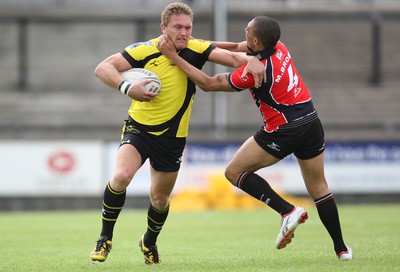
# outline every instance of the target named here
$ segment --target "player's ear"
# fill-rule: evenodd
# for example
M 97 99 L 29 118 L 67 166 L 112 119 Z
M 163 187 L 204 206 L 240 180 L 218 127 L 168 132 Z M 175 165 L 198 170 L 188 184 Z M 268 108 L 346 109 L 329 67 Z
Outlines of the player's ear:
M 162 22 L 160 25 L 161 30 L 163 34 L 166 34 L 166 27 Z

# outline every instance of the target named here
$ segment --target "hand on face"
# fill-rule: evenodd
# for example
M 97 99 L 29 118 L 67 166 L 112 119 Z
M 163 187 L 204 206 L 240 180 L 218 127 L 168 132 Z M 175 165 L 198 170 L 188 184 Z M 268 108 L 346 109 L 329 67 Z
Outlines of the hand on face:
M 167 34 L 164 34 L 160 36 L 157 42 L 157 46 L 161 53 L 169 59 L 176 54 L 176 48 L 173 42 L 169 37 Z

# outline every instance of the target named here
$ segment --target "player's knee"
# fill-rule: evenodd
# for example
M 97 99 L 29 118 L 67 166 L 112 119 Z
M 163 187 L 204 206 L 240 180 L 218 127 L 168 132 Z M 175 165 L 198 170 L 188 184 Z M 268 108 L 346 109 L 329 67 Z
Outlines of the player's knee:
M 309 194 L 312 199 L 318 199 L 324 196 L 325 196 L 331 192 L 327 186 L 321 185 L 322 186 L 318 186 L 307 188 Z
M 151 203 L 153 207 L 160 211 L 164 210 L 168 207 L 169 203 L 169 195 L 161 194 L 157 193 L 153 193 L 150 197 Z
M 225 170 L 225 174 L 224 172 L 226 178 L 232 185 L 236 186 L 237 184 L 238 179 L 239 175 L 236 174 L 233 168 L 228 165 Z
M 126 188 L 130 183 L 132 179 L 134 174 L 133 172 L 126 169 L 117 169 L 115 173 L 113 178 L 113 182 L 114 186 L 120 188 L 120 189 L 123 188 L 122 190 L 126 189 Z

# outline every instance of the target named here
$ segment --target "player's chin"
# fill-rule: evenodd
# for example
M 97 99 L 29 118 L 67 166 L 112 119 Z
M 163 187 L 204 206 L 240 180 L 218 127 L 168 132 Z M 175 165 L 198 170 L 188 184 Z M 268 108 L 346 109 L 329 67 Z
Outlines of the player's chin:
M 187 41 L 180 41 L 175 43 L 175 47 L 177 50 L 181 50 L 186 48 L 188 44 Z

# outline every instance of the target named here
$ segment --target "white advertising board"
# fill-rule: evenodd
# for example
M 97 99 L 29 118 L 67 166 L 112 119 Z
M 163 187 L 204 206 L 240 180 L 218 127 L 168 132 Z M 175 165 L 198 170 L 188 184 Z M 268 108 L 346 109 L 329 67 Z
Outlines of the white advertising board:
M 68 141 L 0 141 L 0 196 L 101 196 L 106 184 L 114 174 L 116 153 L 118 148 L 118 142 Z M 400 193 L 400 143 L 328 143 L 325 154 L 326 158 L 325 169 L 327 180 L 333 193 L 359 193 Z M 201 191 L 208 189 L 210 177 L 223 177 L 225 167 L 238 148 L 240 144 L 191 144 L 187 145 L 183 158 L 181 168 L 175 188 L 174 193 L 184 190 L 192 190 Z M 305 187 L 296 160 L 292 155 L 275 165 L 258 171 L 259 175 L 263 177 L 276 189 L 287 193 L 306 194 Z M 150 168 L 148 160 L 137 173 L 127 190 L 128 195 L 148 195 L 150 186 Z
M 103 176 L 103 142 L 71 141 L 1 141 L 0 146 L 0 196 L 69 196 L 98 195 L 105 189 L 101 184 L 101 180 Z
M 400 193 L 400 143 L 374 143 L 370 142 L 362 143 L 354 142 L 356 143 L 328 143 L 325 152 L 325 172 L 331 191 L 335 193 L 349 193 L 353 194 L 362 193 Z M 240 145 L 233 144 L 190 144 L 187 149 L 184 163 L 180 177 L 179 184 L 181 188 L 206 188 L 206 184 L 208 176 L 218 174 L 223 176 L 225 167 Z M 289 193 L 307 194 L 305 188 L 298 164 L 294 156 L 291 155 L 280 162 L 270 167 L 258 171 L 257 173 L 264 178 L 276 189 Z

